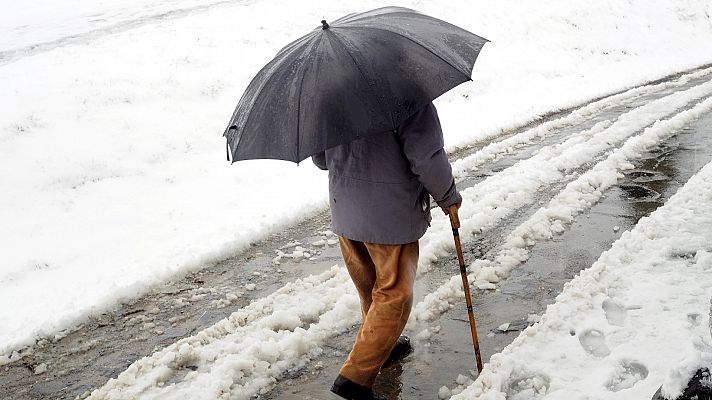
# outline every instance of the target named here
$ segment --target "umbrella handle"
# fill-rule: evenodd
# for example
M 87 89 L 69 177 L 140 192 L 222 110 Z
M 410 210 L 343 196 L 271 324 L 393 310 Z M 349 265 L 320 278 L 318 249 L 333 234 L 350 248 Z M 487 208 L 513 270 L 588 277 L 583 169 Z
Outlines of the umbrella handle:
M 470 326 L 476 360 L 477 369 L 480 373 L 483 367 L 480 352 L 472 302 L 465 263 L 459 235 L 460 222 L 459 219 L 457 206 L 453 205 L 448 208 L 448 213 L 452 227 L 454 240 L 459 263 L 460 270 L 462 278 Z

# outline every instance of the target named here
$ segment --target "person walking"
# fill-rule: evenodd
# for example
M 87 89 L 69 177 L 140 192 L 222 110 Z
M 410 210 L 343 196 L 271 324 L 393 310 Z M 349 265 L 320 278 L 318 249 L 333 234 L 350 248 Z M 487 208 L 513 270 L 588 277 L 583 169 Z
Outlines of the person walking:
M 430 195 L 447 215 L 447 208 L 456 205 L 459 209 L 462 199 L 456 187 L 445 151 L 442 131 L 435 106 L 431 102 L 406 120 L 395 131 L 367 136 L 313 155 L 312 160 L 318 168 L 329 171 L 329 192 L 333 231 L 338 235 L 343 258 L 360 299 L 362 322 L 351 351 L 330 390 L 344 399 L 383 399 L 371 389 L 381 368 L 410 353 L 412 349 L 408 338 L 401 335 L 410 314 L 419 253 L 418 241 L 430 225 Z
M 442 130 L 432 101 L 456 86 L 471 81 L 474 65 L 487 39 L 447 22 L 408 8 L 382 7 L 372 10 L 350 14 L 330 22 L 322 18 L 321 25 L 286 45 L 254 77 L 241 97 L 224 132 L 227 159 L 232 162 L 254 159 L 280 159 L 298 163 L 310 157 L 319 168 L 328 169 L 333 231 L 338 234 L 344 260 L 359 295 L 363 321 L 351 352 L 334 383 L 332 391 L 343 398 L 364 400 L 381 398 L 373 393 L 372 387 L 381 367 L 412 351 L 408 339 L 400 336 L 410 314 L 418 257 L 418 241 L 430 224 L 430 195 L 444 211 L 452 209 L 451 222 L 462 276 L 478 370 L 481 366 L 466 269 L 459 242 L 457 210 L 461 202 L 443 146 Z

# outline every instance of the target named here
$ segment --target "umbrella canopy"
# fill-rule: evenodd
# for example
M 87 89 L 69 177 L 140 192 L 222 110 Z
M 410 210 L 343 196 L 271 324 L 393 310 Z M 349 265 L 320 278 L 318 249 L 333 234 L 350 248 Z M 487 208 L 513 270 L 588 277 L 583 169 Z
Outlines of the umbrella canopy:
M 227 139 L 228 159 L 232 161 L 267 158 L 298 162 L 324 150 L 369 135 L 393 131 L 408 117 L 451 88 L 471 79 L 471 73 L 478 55 L 487 40 L 456 26 L 407 8 L 386 7 L 362 13 L 348 15 L 330 24 L 326 22 L 305 36 L 287 45 L 253 79 L 240 100 L 224 134 Z

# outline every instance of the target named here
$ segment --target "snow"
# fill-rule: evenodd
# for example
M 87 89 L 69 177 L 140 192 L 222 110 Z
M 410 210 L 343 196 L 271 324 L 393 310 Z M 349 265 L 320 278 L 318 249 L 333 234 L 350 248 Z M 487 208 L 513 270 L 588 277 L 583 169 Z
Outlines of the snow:
M 4 92 L 0 105 L 0 230 L 4 258 L 0 270 L 0 360 L 41 337 L 59 336 L 91 314 L 104 312 L 120 302 L 137 297 L 160 283 L 238 253 L 269 234 L 323 210 L 327 204 L 325 175 L 306 162 L 299 166 L 274 161 L 226 162 L 221 133 L 240 95 L 258 69 L 286 43 L 313 28 L 324 17 L 332 20 L 346 13 L 382 6 L 378 1 L 347 2 L 321 1 L 282 2 L 271 0 L 251 2 L 130 0 L 121 3 L 80 0 L 59 3 L 43 0 L 20 2 L 0 1 L 0 84 Z M 455 1 L 447 2 L 406 0 L 394 2 L 450 21 L 490 39 L 475 68 L 475 83 L 461 86 L 437 101 L 449 150 L 489 138 L 532 121 L 553 110 L 570 107 L 670 74 L 712 62 L 710 17 L 712 5 L 705 1 L 568 2 L 561 0 L 539 2 Z M 306 361 L 307 355 L 279 350 L 286 364 L 274 365 L 275 353 L 248 358 L 271 363 L 254 382 L 243 382 L 249 393 L 262 391 L 288 365 Z M 445 218 L 436 217 L 432 234 L 424 239 L 423 266 L 450 247 Z M 510 180 L 490 201 L 528 202 L 532 194 L 516 191 Z M 492 220 L 481 220 L 484 214 L 466 213 L 478 192 L 472 190 L 464 210 L 470 233 L 487 226 Z M 311 347 L 356 316 L 334 313 L 344 318 L 305 338 Z M 325 296 L 320 302 L 323 311 L 355 298 Z M 340 272 L 333 276 L 346 291 L 348 276 Z M 338 244 L 329 231 L 325 239 L 328 245 Z M 559 175 L 543 176 L 542 185 Z M 486 202 L 472 209 L 489 210 Z M 620 140 L 635 132 L 622 132 Z
M 653 85 L 642 86 L 587 104 L 560 118 L 545 122 L 511 137 L 491 143 L 473 154 L 457 160 L 452 163 L 454 176 L 461 178 L 483 164 L 496 161 L 504 155 L 509 153 L 517 147 L 545 138 L 560 129 L 586 121 L 590 117 L 613 106 L 628 104 L 637 98 L 659 92 L 666 89 L 679 87 L 695 79 L 707 76 L 712 73 L 712 69 L 708 68 L 694 73 L 684 75 L 676 80 Z
M 5 54 L 0 60 L 7 58 L 12 53 L 33 52 L 38 48 L 55 46 L 64 42 L 97 36 L 107 31 L 118 31 L 153 22 L 157 18 L 163 19 L 180 16 L 203 8 L 222 4 L 227 1 L 181 0 L 126 0 L 119 2 L 88 0 L 70 0 L 59 2 L 48 0 L 34 0 L 26 2 L 17 2 L 10 0 L 0 0 L 0 7 L 4 11 L 0 16 L 0 55 Z
M 612 399 L 651 398 L 663 381 L 663 395 L 673 398 L 680 395 L 695 371 L 702 366 L 712 367 L 712 340 L 709 329 L 709 302 L 712 295 L 712 246 L 712 162 L 695 176 L 664 205 L 648 217 L 644 218 L 630 231 L 625 232 L 595 264 L 568 283 L 553 305 L 549 306 L 538 323 L 526 329 L 500 353 L 493 356 L 475 382 L 452 400 L 521 398 L 553 399 L 588 398 Z
M 47 372 L 48 368 L 46 363 L 41 363 L 34 368 L 34 373 L 35 375 L 39 375 L 44 373 Z
M 171 398 L 214 399 L 226 393 L 233 399 L 248 399 L 255 394 L 264 393 L 285 372 L 298 369 L 324 352 L 317 344 L 325 341 L 336 331 L 343 331 L 356 322 L 359 315 L 359 303 L 345 268 L 334 267 L 324 273 L 288 284 L 274 293 L 253 303 L 195 336 L 183 339 L 157 352 L 134 363 L 124 372 L 90 395 L 89 399 L 148 399 Z M 191 370 L 179 382 L 165 385 L 177 372 L 190 366 Z

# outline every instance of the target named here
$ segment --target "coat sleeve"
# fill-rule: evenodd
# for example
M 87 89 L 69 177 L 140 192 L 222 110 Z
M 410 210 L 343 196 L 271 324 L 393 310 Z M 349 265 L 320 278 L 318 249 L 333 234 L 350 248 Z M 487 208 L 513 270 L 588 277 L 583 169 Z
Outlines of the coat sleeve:
M 444 142 L 442 131 L 435 106 L 431 103 L 423 109 L 405 121 L 399 128 L 397 133 L 405 156 L 409 161 L 411 170 L 416 176 L 440 207 L 448 207 L 459 202 L 461 198 L 454 181 L 450 164 L 443 148 Z
M 328 170 L 327 166 L 325 153 L 323 150 L 322 152 L 315 154 L 311 157 L 313 162 L 319 169 L 324 170 Z

